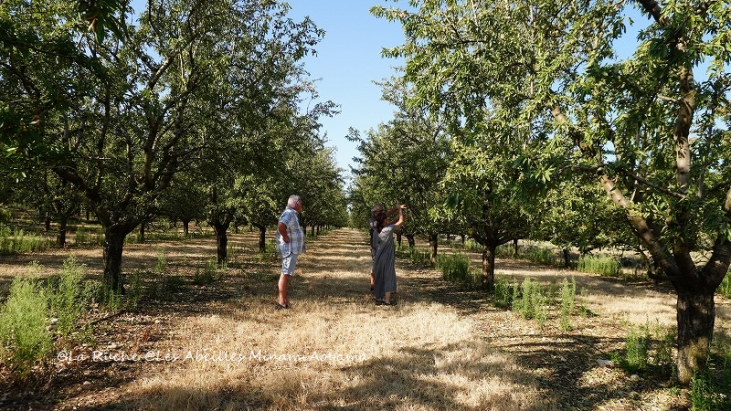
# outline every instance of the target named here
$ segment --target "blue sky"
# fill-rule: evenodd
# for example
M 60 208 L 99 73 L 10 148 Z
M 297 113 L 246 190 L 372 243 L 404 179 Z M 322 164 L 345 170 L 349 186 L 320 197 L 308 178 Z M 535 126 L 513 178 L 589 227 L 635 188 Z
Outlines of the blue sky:
M 314 79 L 320 79 L 316 84 L 321 100 L 331 100 L 340 106 L 340 115 L 321 119 L 323 133 L 327 133 L 328 146 L 337 148 L 335 156 L 338 166 L 349 174 L 352 158 L 358 154 L 355 144 L 348 141 L 345 137 L 350 126 L 362 132 L 391 120 L 395 107 L 381 100 L 381 89 L 374 82 L 395 75 L 394 66 L 402 65 L 403 61 L 381 57 L 382 47 L 393 47 L 402 44 L 404 39 L 401 25 L 371 16 L 368 10 L 375 5 L 393 6 L 394 2 L 374 0 L 286 0 L 292 8 L 288 14 L 297 22 L 307 16 L 326 32 L 324 39 L 316 46 L 317 56 L 307 58 L 304 65 Z

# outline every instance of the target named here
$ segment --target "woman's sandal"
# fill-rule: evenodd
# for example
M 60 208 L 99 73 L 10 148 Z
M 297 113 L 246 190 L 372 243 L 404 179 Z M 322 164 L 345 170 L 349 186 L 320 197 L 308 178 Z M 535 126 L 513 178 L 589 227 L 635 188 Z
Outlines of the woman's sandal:
M 275 308 L 278 310 L 287 309 L 291 308 L 290 307 L 288 304 L 282 305 L 278 303 L 277 303 Z

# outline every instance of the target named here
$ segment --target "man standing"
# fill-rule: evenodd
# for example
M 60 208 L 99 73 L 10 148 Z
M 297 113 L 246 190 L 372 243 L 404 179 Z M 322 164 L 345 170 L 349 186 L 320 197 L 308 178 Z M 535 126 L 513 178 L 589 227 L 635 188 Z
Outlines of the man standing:
M 302 203 L 300 197 L 296 195 L 291 195 L 288 200 L 287 206 L 279 218 L 276 236 L 277 248 L 282 259 L 281 275 L 278 284 L 278 298 L 277 309 L 285 309 L 289 308 L 289 304 L 287 296 L 288 286 L 289 281 L 294 272 L 298 256 L 304 250 L 304 234 L 299 224 L 298 215 L 302 210 Z

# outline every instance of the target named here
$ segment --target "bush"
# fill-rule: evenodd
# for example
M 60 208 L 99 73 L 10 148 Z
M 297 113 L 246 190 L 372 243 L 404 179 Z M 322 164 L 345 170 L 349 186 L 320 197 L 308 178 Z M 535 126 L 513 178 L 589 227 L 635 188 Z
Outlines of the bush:
M 158 249 L 157 252 L 157 258 L 155 268 L 155 272 L 159 274 L 164 274 L 167 268 L 167 257 L 165 253 L 160 249 Z
M 649 362 L 649 351 L 651 336 L 647 326 L 636 328 L 632 326 L 626 339 L 625 355 L 621 362 L 622 367 L 627 371 L 631 373 L 635 373 L 641 370 L 647 370 Z
M 697 371 L 691 381 L 691 388 L 690 397 L 692 405 L 692 410 L 697 411 L 731 410 L 731 397 L 728 387 L 731 387 L 731 349 L 728 341 L 722 341 L 718 340 L 714 345 L 714 354 L 711 355 L 708 360 L 707 368 Z
M 501 278 L 496 281 L 495 286 L 494 293 L 493 297 L 494 305 L 500 308 L 508 309 L 512 306 L 513 302 L 514 291 L 517 290 L 517 285 L 515 285 L 509 280 L 505 278 Z
M 620 262 L 610 256 L 580 256 L 578 263 L 578 271 L 583 272 L 599 274 L 603 276 L 612 276 L 617 277 L 622 275 L 622 268 Z
M 542 291 L 539 283 L 528 278 L 526 278 L 520 287 L 520 297 L 517 298 L 514 291 L 514 297 L 513 308 L 517 310 L 524 318 L 529 319 L 537 318 L 541 324 L 547 319 L 546 309 L 547 307 L 547 300 Z
M 484 250 L 484 246 L 483 246 L 478 243 L 473 239 L 467 239 L 464 244 L 463 249 L 471 251 L 477 251 L 481 252 Z
M 5 224 L 9 223 L 12 219 L 12 211 L 3 207 L 0 207 L 0 224 Z
M 523 253 L 524 258 L 534 263 L 545 265 L 557 265 L 557 255 L 552 251 L 548 249 L 536 247 L 532 247 Z
M 658 325 L 654 328 L 654 332 L 650 332 L 649 323 L 642 326 L 630 327 L 625 342 L 625 349 L 623 355 L 616 355 L 615 360 L 627 373 L 636 373 L 642 371 L 653 373 L 657 377 L 669 378 L 675 374 L 673 352 L 676 346 L 676 340 L 677 330 L 673 327 L 662 327 Z
M 21 374 L 25 374 L 35 363 L 50 353 L 52 346 L 52 337 L 50 332 L 47 328 L 47 296 L 45 291 L 38 281 L 16 277 L 12 283 L 9 297 L 0 310 L 0 341 L 2 342 L 3 350 L 8 351 L 12 364 Z
M 58 320 L 57 325 L 58 332 L 63 336 L 68 336 L 75 327 L 80 313 L 86 302 L 82 300 L 84 295 L 82 285 L 84 267 L 78 263 L 74 256 L 71 256 L 64 261 L 63 268 L 56 291 L 51 293 L 50 306 L 52 312 Z
M 442 272 L 443 278 L 449 281 L 453 281 L 465 284 L 469 284 L 473 282 L 473 279 L 470 273 L 470 261 L 468 256 L 464 254 L 458 253 L 459 254 L 443 255 L 438 256 L 437 261 L 437 266 Z
M 53 240 L 37 234 L 32 233 L 28 233 L 23 230 L 13 230 L 5 225 L 0 224 L 0 254 L 12 254 L 42 251 L 50 248 L 54 246 Z
M 421 250 L 404 245 L 397 245 L 396 250 L 396 257 L 399 258 L 408 260 L 412 264 L 416 265 L 425 266 L 430 264 L 430 256 L 428 250 Z
M 731 298 L 731 270 L 729 270 L 726 275 L 723 281 L 719 287 L 717 292 L 727 298 Z
M 217 264 L 215 260 L 208 260 L 205 265 L 202 272 L 198 269 L 197 269 L 193 279 L 193 283 L 197 285 L 207 285 L 213 283 L 219 276 Z
M 571 284 L 565 277 L 562 283 L 561 294 L 561 330 L 569 331 L 572 327 L 569 317 L 574 314 L 576 299 L 576 283 L 575 278 L 572 277 Z
M 93 230 L 82 225 L 75 232 L 75 245 L 104 245 L 104 234 L 103 229 L 99 228 Z

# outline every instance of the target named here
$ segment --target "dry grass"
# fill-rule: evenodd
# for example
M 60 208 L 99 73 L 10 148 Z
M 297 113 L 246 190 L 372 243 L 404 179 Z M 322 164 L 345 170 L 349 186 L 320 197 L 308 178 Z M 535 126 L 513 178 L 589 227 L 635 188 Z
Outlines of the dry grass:
M 399 264 L 398 307 L 376 307 L 367 292 L 370 258 L 364 233 L 346 229 L 336 231 L 310 244 L 291 283 L 292 310 L 274 311 L 277 262 L 254 263 L 256 232 L 233 235 L 230 242 L 240 250 L 225 277 L 207 286 L 194 286 L 188 281 L 170 300 L 147 302 L 138 312 L 125 314 L 100 324 L 90 345 L 78 349 L 108 354 L 135 353 L 144 358 L 131 361 L 88 361 L 72 364 L 54 361 L 56 372 L 50 391 L 42 400 L 13 403 L 21 409 L 208 410 L 363 410 L 587 410 L 681 409 L 685 402 L 677 394 L 651 381 L 631 379 L 620 370 L 597 366 L 596 359 L 605 358 L 622 344 L 628 323 L 674 323 L 674 297 L 667 290 L 505 260 L 497 261 L 497 276 L 530 277 L 546 283 L 573 276 L 587 292 L 585 302 L 597 317 L 574 320 L 581 323 L 573 332 L 562 332 L 552 323 L 542 329 L 533 321 L 522 320 L 518 315 L 492 308 L 483 294 L 456 289 L 440 280 L 438 272 Z M 124 261 L 125 271 L 152 270 L 159 252 L 167 255 L 169 274 L 188 278 L 216 252 L 213 238 L 179 243 L 126 245 Z M 60 268 L 64 253 L 41 254 L 0 261 L 0 270 L 17 270 L 31 260 L 41 261 L 47 275 Z M 75 250 L 77 258 L 88 265 L 92 277 L 100 273 L 99 249 Z M 728 302 L 719 300 L 717 329 L 729 329 Z
M 234 361 L 185 361 L 151 376 L 132 382 L 123 388 L 134 395 L 123 400 L 137 409 L 169 410 L 188 409 L 402 409 L 407 410 L 452 409 L 523 409 L 524 405 L 540 403 L 536 382 L 508 356 L 476 338 L 472 321 L 445 305 L 404 296 L 414 294 L 405 283 L 397 308 L 375 307 L 366 293 L 370 259 L 361 233 L 341 230 L 331 235 L 326 243 L 316 243 L 300 260 L 300 267 L 292 284 L 292 310 L 273 311 L 273 293 L 267 295 L 265 290 L 254 290 L 255 297 L 246 296 L 221 306 L 218 314 L 181 318 L 172 326 L 169 350 L 182 356 L 198 351 L 229 358 Z

